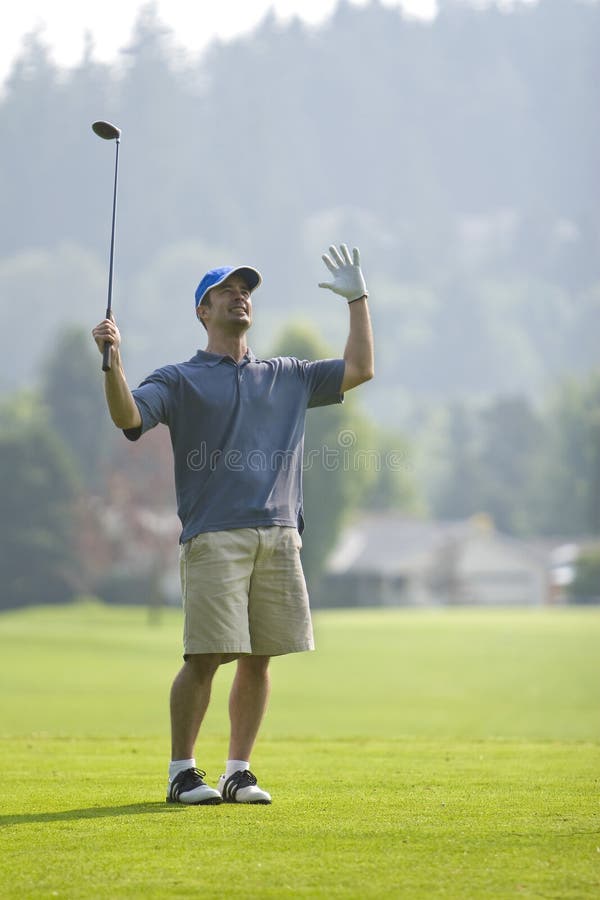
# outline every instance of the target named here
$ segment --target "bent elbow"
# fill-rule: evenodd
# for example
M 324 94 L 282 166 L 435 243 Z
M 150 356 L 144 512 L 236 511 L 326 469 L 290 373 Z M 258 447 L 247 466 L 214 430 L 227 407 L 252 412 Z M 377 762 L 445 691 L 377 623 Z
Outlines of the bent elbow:
M 373 370 L 369 370 L 364 372 L 357 372 L 345 377 L 342 383 L 342 393 L 357 387 L 373 378 L 374 374 Z
M 356 379 L 356 384 L 362 384 L 368 382 L 374 378 L 374 369 L 372 368 L 370 369 L 366 369 L 357 374 Z
M 111 416 L 113 423 L 117 429 L 124 430 L 128 430 L 140 427 L 142 423 L 139 415 L 136 417 L 128 417 Z

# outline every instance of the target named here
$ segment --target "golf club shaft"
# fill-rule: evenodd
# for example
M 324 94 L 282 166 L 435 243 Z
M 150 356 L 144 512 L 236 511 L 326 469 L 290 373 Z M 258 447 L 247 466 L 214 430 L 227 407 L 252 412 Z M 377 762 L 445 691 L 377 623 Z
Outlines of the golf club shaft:
M 108 320 L 111 316 L 112 308 L 112 292 L 113 280 L 114 258 L 114 251 L 116 216 L 117 189 L 118 181 L 119 147 L 121 141 L 117 138 L 116 146 L 113 199 L 109 267 L 108 294 L 106 317 Z M 111 366 L 110 358 L 111 354 L 111 343 L 105 342 L 103 350 L 102 371 L 106 372 L 110 370 Z

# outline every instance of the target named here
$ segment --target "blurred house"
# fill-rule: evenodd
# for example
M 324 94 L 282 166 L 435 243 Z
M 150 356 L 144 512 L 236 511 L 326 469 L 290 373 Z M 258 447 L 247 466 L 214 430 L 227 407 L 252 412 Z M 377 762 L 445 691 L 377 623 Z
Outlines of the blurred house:
M 315 606 L 400 606 L 465 605 L 541 606 L 557 601 L 552 573 L 552 544 L 520 540 L 497 532 L 487 516 L 477 516 L 468 520 L 441 522 L 409 519 L 395 513 L 366 513 L 345 531 L 327 562 L 323 581 L 312 593 Z
M 575 563 L 582 544 L 548 540 L 523 541 L 497 532 L 488 516 L 482 515 L 459 521 L 434 521 L 410 519 L 396 513 L 364 513 L 353 525 L 345 530 L 327 561 L 324 575 L 317 585 L 310 585 L 312 607 L 408 606 L 417 607 L 462 605 L 493 606 L 539 606 L 569 602 L 567 593 L 574 576 Z M 85 510 L 83 536 L 90 532 L 81 553 L 94 593 L 111 603 L 143 604 L 152 607 L 180 603 L 178 538 L 181 524 L 172 510 L 153 510 L 132 503 L 124 491 L 118 491 L 112 503 L 99 502 Z

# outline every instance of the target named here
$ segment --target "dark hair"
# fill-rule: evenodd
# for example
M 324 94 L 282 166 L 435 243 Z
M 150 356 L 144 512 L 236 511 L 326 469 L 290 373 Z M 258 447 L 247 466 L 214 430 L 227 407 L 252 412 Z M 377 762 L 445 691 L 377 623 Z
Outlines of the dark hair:
M 206 325 L 204 321 L 198 314 L 198 309 L 202 306 L 210 307 L 212 306 L 210 298 L 210 290 L 206 292 L 196 310 L 197 317 L 201 323 L 203 327 L 207 330 Z

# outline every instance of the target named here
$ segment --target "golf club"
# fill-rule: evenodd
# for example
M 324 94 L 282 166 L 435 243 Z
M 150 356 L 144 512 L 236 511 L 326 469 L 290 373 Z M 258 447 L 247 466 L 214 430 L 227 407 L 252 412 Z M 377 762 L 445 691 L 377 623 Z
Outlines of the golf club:
M 116 208 L 118 173 L 119 150 L 121 131 L 117 126 L 105 121 L 97 121 L 92 124 L 92 129 L 96 135 L 105 140 L 116 140 L 116 148 L 113 199 L 109 267 L 108 294 L 106 316 L 107 320 L 111 315 L 114 254 L 115 225 L 116 221 Z M 102 371 L 106 372 L 110 370 L 110 344 L 105 342 L 103 350 Z

